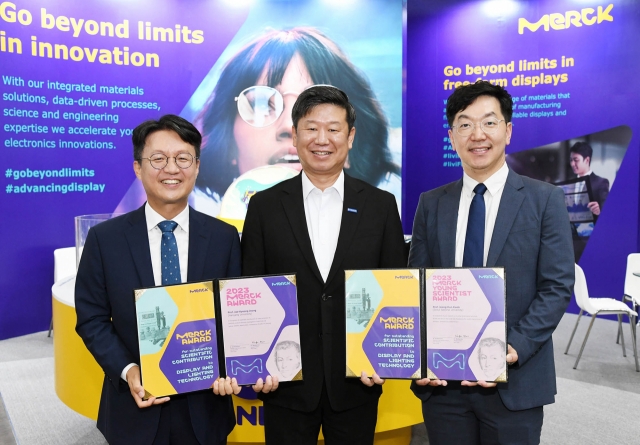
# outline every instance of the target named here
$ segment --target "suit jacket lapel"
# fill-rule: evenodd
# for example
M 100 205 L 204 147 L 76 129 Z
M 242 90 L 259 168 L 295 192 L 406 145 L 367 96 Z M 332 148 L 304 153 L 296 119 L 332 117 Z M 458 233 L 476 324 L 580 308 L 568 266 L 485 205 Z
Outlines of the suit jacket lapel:
M 128 218 L 130 225 L 125 232 L 125 236 L 127 240 L 140 282 L 142 287 L 153 287 L 155 284 L 150 254 L 148 234 L 145 215 L 145 209 L 143 205 L 141 208 L 130 213 Z
M 196 212 L 190 206 L 189 211 L 189 255 L 187 277 L 187 281 L 197 281 L 202 279 L 204 273 L 204 269 L 206 261 L 206 255 L 210 239 L 210 232 L 204 230 L 204 226 L 201 215 Z
M 302 184 L 301 175 L 292 179 L 283 190 L 282 205 L 291 227 L 295 239 L 303 255 L 309 266 L 317 278 L 322 282 L 323 280 L 316 262 L 309 235 L 306 220 L 302 190 Z
M 524 195 L 519 191 L 525 186 L 519 175 L 510 170 L 507 179 L 502 195 L 492 237 L 486 265 L 488 267 L 494 267 L 503 248 L 524 199 Z
M 328 283 L 332 280 L 339 269 L 346 253 L 350 246 L 357 229 L 360 217 L 363 210 L 366 197 L 359 193 L 364 189 L 359 183 L 345 173 L 344 178 L 344 199 L 340 231 L 338 241 L 331 268 L 326 282 Z M 348 209 L 356 210 L 356 212 L 349 211 Z
M 438 217 L 437 226 L 438 241 L 439 245 L 442 267 L 455 267 L 456 234 L 458 213 L 463 181 L 462 179 L 449 185 L 445 191 L 446 193 L 439 199 L 437 213 Z

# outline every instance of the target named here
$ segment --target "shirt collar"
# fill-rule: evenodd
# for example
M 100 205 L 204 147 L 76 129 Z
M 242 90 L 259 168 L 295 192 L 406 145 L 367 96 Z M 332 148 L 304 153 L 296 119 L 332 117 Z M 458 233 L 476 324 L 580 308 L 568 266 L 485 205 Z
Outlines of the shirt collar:
M 502 167 L 486 180 L 484 183 L 491 195 L 494 196 L 503 188 L 506 183 L 509 171 L 507 163 L 505 162 Z M 479 182 L 464 173 L 463 176 L 463 192 L 469 196 L 473 195 L 473 190 Z
M 310 180 L 304 171 L 301 172 L 302 178 L 303 199 L 305 200 L 311 192 L 315 189 L 320 191 Z M 341 171 L 339 176 L 332 186 L 328 187 L 325 191 L 333 188 L 337 191 L 342 201 L 344 201 L 344 171 Z
M 585 177 L 591 175 L 593 173 L 592 170 L 590 170 L 584 175 L 576 175 L 579 177 Z
M 157 227 L 158 223 L 167 220 L 153 209 L 148 202 L 145 205 L 145 214 L 147 226 L 147 230 L 150 231 Z M 189 206 L 187 205 L 183 211 L 182 211 L 175 217 L 172 220 L 177 223 L 180 228 L 186 232 L 188 232 L 189 226 Z

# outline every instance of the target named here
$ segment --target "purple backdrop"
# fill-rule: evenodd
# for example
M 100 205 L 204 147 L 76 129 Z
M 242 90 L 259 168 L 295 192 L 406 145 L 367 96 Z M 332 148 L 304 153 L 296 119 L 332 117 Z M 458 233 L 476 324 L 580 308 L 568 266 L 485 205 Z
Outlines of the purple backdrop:
M 0 339 L 42 330 L 48 325 L 51 314 L 51 286 L 53 282 L 53 249 L 75 245 L 73 219 L 77 215 L 108 212 L 115 208 L 134 178 L 130 135 L 120 136 L 120 131 L 131 129 L 144 120 L 169 113 L 179 114 L 190 97 L 244 21 L 248 11 L 241 7 L 230 8 L 222 2 L 188 2 L 159 2 L 143 0 L 130 3 L 69 1 L 64 2 L 32 1 L 14 1 L 17 10 L 27 9 L 33 18 L 30 24 L 10 23 L 0 17 L 0 44 L 2 109 L 9 109 L 60 112 L 58 119 L 33 118 L 8 116 L 3 110 L 1 134 L 6 193 L 2 194 L 2 208 L 10 223 L 0 236 L 3 254 L 0 260 Z M 31 35 L 41 42 L 93 49 L 129 48 L 129 52 L 154 53 L 158 55 L 159 67 L 140 67 L 92 62 L 31 56 Z M 41 8 L 56 17 L 64 28 L 64 16 L 70 19 L 120 24 L 129 20 L 129 38 L 122 38 L 87 34 L 84 27 L 76 38 L 72 31 L 41 28 Z M 138 40 L 138 21 L 149 22 L 153 26 L 175 29 L 178 24 L 191 30 L 204 30 L 202 44 Z M 67 185 L 72 183 L 104 185 L 103 191 L 69 192 L 14 193 L 34 186 Z M 115 127 L 118 136 L 52 134 L 53 127 Z M 64 112 L 108 113 L 118 116 L 118 122 L 64 120 Z M 76 100 L 84 97 L 108 102 L 108 107 L 67 106 L 53 104 L 54 96 L 64 96 Z M 73 148 L 58 148 L 59 140 L 111 142 L 113 149 Z M 97 93 L 49 90 L 47 82 L 96 85 Z M 111 109 L 111 100 L 135 102 L 156 102 L 160 109 Z M 54 141 L 56 148 L 23 148 L 6 146 L 9 140 Z M 143 89 L 144 95 L 100 93 L 100 86 L 138 87 Z M 47 177 L 46 169 L 59 171 L 64 168 L 86 170 L 83 177 Z M 14 91 L 19 98 L 23 93 L 45 97 L 49 104 L 11 101 Z M 49 134 L 25 132 L 17 134 L 15 125 L 32 125 L 49 126 Z M 15 42 L 13 54 L 9 50 L 9 37 L 22 41 L 22 54 L 18 54 Z M 27 177 L 33 171 L 44 171 L 45 179 Z M 29 81 L 44 81 L 43 88 L 29 87 Z M 24 80 L 24 84 L 9 81 L 10 76 Z
M 588 278 L 591 295 L 619 298 L 622 294 L 627 254 L 638 251 L 638 220 L 640 111 L 636 108 L 640 97 L 640 84 L 635 81 L 640 64 L 640 47 L 634 43 L 640 41 L 640 3 L 630 1 L 603 2 L 601 7 L 593 6 L 593 10 L 582 11 L 591 5 L 573 1 L 540 1 L 532 2 L 503 0 L 499 1 L 412 2 L 408 3 L 407 44 L 407 86 L 405 119 L 406 141 L 403 166 L 403 223 L 406 233 L 410 232 L 420 193 L 460 178 L 462 171 L 455 153 L 448 148 L 446 122 L 443 118 L 444 101 L 452 91 L 445 89 L 445 81 L 474 81 L 480 77 L 484 79 L 507 79 L 507 88 L 519 105 L 560 103 L 560 107 L 551 109 L 554 115 L 549 117 L 528 117 L 532 111 L 550 111 L 546 108 L 526 109 L 527 117 L 514 117 L 512 143 L 507 148 L 507 154 L 574 138 L 623 125 L 631 127 L 632 139 L 615 177 L 615 183 L 580 262 Z M 541 74 L 550 75 L 566 74 L 566 82 L 559 78 L 557 85 L 513 86 L 513 80 L 517 75 L 534 76 Z M 513 72 L 466 75 L 467 64 L 472 67 L 505 64 L 507 69 L 513 60 Z M 547 31 L 543 26 L 534 31 L 524 28 L 521 35 L 518 28 L 519 17 L 535 23 L 552 13 Z M 519 60 L 538 61 L 545 58 L 558 61 L 555 69 L 549 65 L 526 71 L 519 70 Z M 581 26 L 572 23 L 565 30 L 567 11 L 577 11 Z M 562 56 L 574 59 L 574 66 L 562 67 Z M 445 67 L 461 68 L 460 75 L 445 73 Z M 528 97 L 555 95 L 555 99 Z M 569 309 L 577 313 L 577 307 L 573 301 Z M 559 93 L 570 95 L 561 99 Z M 567 114 L 555 115 L 556 110 Z
M 0 16 L 0 63 L 2 103 L 2 163 L 6 174 L 1 204 L 9 223 L 0 236 L 3 254 L 0 260 L 0 339 L 45 329 L 49 321 L 54 249 L 74 245 L 72 219 L 79 214 L 102 213 L 115 208 L 132 181 L 130 136 L 120 136 L 120 130 L 130 129 L 144 119 L 182 111 L 194 91 L 247 18 L 248 8 L 225 2 L 167 2 L 138 1 L 133 3 L 69 1 L 58 3 L 40 0 L 14 2 L 21 14 L 6 8 Z M 638 250 L 639 139 L 640 113 L 635 106 L 640 96 L 640 84 L 634 81 L 640 64 L 640 25 L 640 4 L 631 0 L 601 4 L 601 23 L 597 23 L 597 6 L 584 16 L 595 24 L 556 29 L 518 32 L 518 17 L 534 23 L 546 15 L 587 8 L 586 4 L 569 1 L 515 1 L 415 1 L 408 4 L 405 56 L 406 61 L 405 118 L 403 165 L 403 225 L 409 234 L 420 192 L 460 178 L 460 167 L 444 167 L 443 162 L 457 163 L 447 145 L 443 118 L 444 80 L 475 80 L 479 75 L 464 75 L 466 66 L 501 64 L 522 60 L 574 58 L 574 67 L 490 74 L 482 77 L 512 79 L 517 74 L 568 74 L 566 83 L 531 87 L 507 85 L 514 96 L 568 93 L 571 98 L 560 100 L 565 116 L 514 118 L 514 136 L 508 154 L 624 125 L 632 129 L 631 141 L 600 219 L 581 260 L 593 295 L 618 297 L 622 291 L 627 254 Z M 81 51 L 125 49 L 130 52 L 157 53 L 160 65 L 156 68 L 88 62 L 86 54 L 81 61 L 31 56 L 32 35 L 39 42 L 79 47 Z M 201 44 L 138 40 L 138 20 L 162 28 L 187 27 L 191 30 L 204 30 Z M 47 88 L 47 81 L 103 86 L 140 87 L 144 95 L 71 92 Z M 128 19 L 129 38 L 89 35 L 95 28 L 93 21 L 73 38 L 73 27 L 80 19 L 119 24 Z M 55 142 L 62 140 L 109 143 L 116 148 L 28 148 L 12 146 L 11 141 Z M 116 128 L 117 136 L 76 136 L 52 134 L 51 127 Z M 118 115 L 119 123 L 64 120 L 64 111 Z M 54 96 L 108 100 L 106 108 L 52 104 Z M 111 108 L 111 100 L 158 103 L 159 110 Z M 10 114 L 23 110 L 61 112 L 55 119 L 16 117 Z M 91 185 L 98 191 L 46 191 L 46 187 L 75 184 Z M 43 29 L 41 7 L 58 19 L 58 28 Z M 49 105 L 13 100 L 24 94 L 45 97 Z M 80 177 L 51 177 L 65 168 L 80 170 Z M 444 67 L 462 68 L 461 76 L 445 76 Z M 28 81 L 44 81 L 44 88 L 29 86 Z M 27 192 L 27 187 L 42 186 L 42 193 Z M 30 125 L 48 126 L 47 135 Z M 45 178 L 33 178 L 33 171 L 43 172 Z M 25 23 L 12 22 L 15 13 Z M 18 54 L 16 39 L 20 39 L 22 54 Z
M 51 2 L 47 0 L 0 2 L 0 92 L 3 110 L 0 132 L 5 180 L 2 202 L 10 229 L 3 231 L 0 240 L 3 254 L 0 260 L 0 339 L 46 329 L 51 315 L 51 286 L 53 282 L 53 249 L 75 245 L 73 216 L 114 211 L 134 181 L 130 131 L 142 121 L 172 112 L 195 121 L 219 76 L 221 68 L 244 44 L 271 29 L 283 29 L 300 26 L 316 28 L 335 42 L 367 80 L 382 107 L 390 128 L 389 148 L 394 162 L 401 163 L 402 3 L 395 0 L 376 0 L 337 3 L 320 0 L 276 0 L 250 1 L 204 0 L 137 1 L 124 4 L 119 0 Z M 395 175 L 387 184 L 400 200 L 401 176 Z M 148 55 L 159 66 L 134 66 Z M 99 87 L 119 87 L 119 91 L 102 92 Z M 94 116 L 66 115 L 63 113 L 88 113 Z M 77 128 L 88 135 L 69 134 Z M 88 99 L 94 102 L 79 104 L 78 99 Z M 376 27 L 371 27 L 371 17 L 375 17 Z M 89 91 L 76 91 L 88 85 Z

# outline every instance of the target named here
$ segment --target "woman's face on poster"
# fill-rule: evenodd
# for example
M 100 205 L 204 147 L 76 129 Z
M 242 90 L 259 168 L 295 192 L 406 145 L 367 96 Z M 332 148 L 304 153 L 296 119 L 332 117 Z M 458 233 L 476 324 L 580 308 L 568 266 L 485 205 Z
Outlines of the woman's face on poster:
M 291 114 L 292 108 L 299 94 L 314 83 L 300 54 L 295 54 L 284 72 L 281 83 L 273 87 L 282 95 L 283 101 L 282 114 L 272 123 L 265 126 L 255 126 L 245 122 L 241 116 L 237 113 L 234 125 L 234 137 L 238 148 L 237 157 L 237 163 L 240 175 L 255 168 L 267 165 L 281 165 L 301 170 L 296 150 L 292 142 L 292 123 Z M 255 85 L 267 85 L 267 65 Z

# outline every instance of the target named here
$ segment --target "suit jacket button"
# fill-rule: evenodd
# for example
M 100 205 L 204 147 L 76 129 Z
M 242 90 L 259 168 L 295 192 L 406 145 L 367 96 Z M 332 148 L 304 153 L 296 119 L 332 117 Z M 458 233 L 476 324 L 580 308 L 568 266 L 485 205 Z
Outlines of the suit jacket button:
M 319 338 L 322 338 L 323 334 L 321 333 L 319 333 Z
M 328 297 L 327 298 L 326 294 L 323 293 L 321 297 L 322 300 L 325 301 L 326 301 Z

